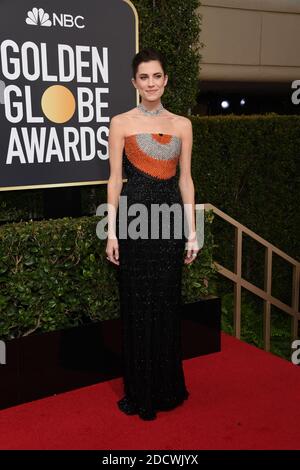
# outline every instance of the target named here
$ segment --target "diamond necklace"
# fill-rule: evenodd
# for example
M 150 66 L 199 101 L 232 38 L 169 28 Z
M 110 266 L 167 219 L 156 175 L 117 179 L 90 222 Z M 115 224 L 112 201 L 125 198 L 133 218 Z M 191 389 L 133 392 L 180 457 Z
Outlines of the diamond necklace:
M 158 107 L 158 108 L 152 111 L 148 110 L 141 102 L 137 107 L 139 109 L 146 115 L 150 115 L 154 116 L 160 114 L 165 109 L 162 104 L 161 102 Z

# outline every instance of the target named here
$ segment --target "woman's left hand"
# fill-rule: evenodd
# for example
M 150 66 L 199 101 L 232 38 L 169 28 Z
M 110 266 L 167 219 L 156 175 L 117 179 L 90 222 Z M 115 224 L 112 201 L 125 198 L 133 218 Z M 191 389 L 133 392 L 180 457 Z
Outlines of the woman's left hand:
M 187 241 L 185 246 L 185 250 L 187 250 L 187 252 L 184 260 L 184 264 L 189 264 L 193 262 L 197 257 L 197 256 L 200 251 L 197 239 L 195 239 L 191 241 Z

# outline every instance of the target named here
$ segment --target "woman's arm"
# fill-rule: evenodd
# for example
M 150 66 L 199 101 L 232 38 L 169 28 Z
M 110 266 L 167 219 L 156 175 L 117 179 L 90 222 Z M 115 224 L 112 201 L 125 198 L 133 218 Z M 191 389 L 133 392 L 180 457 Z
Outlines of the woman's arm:
M 191 121 L 188 118 L 182 117 L 181 130 L 182 128 L 182 142 L 181 153 L 179 162 L 180 168 L 179 186 L 183 202 L 188 225 L 188 232 L 187 236 L 188 240 L 187 247 L 188 250 L 187 255 L 187 259 L 191 258 L 191 253 L 200 251 L 197 244 L 196 233 L 195 210 L 195 193 L 193 180 L 191 174 L 191 162 L 193 139 L 193 134 Z
M 116 215 L 118 207 L 120 194 L 123 186 L 122 177 L 122 159 L 124 144 L 124 136 L 120 117 L 117 115 L 111 119 L 109 134 L 109 152 L 110 174 L 107 185 L 108 224 L 108 239 L 106 252 L 109 259 L 111 261 L 115 264 L 119 264 L 118 259 L 119 255 L 118 250 L 118 243 L 116 233 Z

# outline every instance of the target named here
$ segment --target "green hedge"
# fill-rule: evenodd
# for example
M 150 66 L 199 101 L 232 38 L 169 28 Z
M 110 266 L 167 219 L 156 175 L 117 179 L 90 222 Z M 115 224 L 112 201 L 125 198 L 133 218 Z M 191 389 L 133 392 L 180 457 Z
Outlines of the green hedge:
M 270 114 L 263 116 L 252 116 L 238 117 L 233 115 L 210 117 L 192 117 L 194 140 L 192 171 L 196 189 L 196 202 L 210 202 L 294 258 L 299 260 L 299 228 L 300 224 L 298 207 L 299 191 L 300 116 L 279 116 Z M 242 304 L 241 308 L 242 324 L 242 339 L 259 347 L 263 347 L 263 304 L 261 300 L 242 289 Z M 264 248 L 247 237 L 243 237 L 243 257 L 242 276 L 263 290 L 264 286 Z M 291 357 L 291 321 L 288 315 L 272 307 L 271 318 L 271 351 L 287 359 Z M 234 271 L 234 232 L 230 225 L 216 217 L 212 228 L 216 247 L 214 254 L 214 260 Z M 274 255 L 273 262 L 272 294 L 287 304 L 291 305 L 292 270 L 290 265 Z M 222 298 L 223 330 L 233 333 L 233 284 L 219 275 L 215 291 Z
M 192 170 L 196 188 L 196 202 L 210 202 L 294 258 L 299 260 L 299 242 L 298 229 L 300 225 L 298 205 L 299 195 L 299 184 L 300 116 L 278 116 L 273 114 L 265 116 L 238 117 L 234 116 L 203 118 L 193 116 L 194 142 Z M 242 276 L 262 289 L 264 285 L 264 248 L 247 237 L 243 238 L 243 259 Z M 218 247 L 215 252 L 215 259 L 233 271 L 234 247 L 234 232 L 230 226 L 216 217 L 213 227 L 214 240 Z M 292 271 L 290 265 L 274 255 L 273 262 L 273 271 L 272 294 L 287 304 L 291 303 Z M 219 282 L 219 294 L 227 292 Z
M 89 322 L 119 317 L 119 303 L 117 277 L 117 266 L 107 262 L 105 253 L 106 241 L 98 238 L 96 234 L 96 225 L 102 219 L 95 216 L 76 219 L 67 218 L 37 222 L 13 223 L 0 227 L 0 339 L 9 339 L 38 332 L 48 331 L 75 326 Z M 183 301 L 191 301 L 210 293 L 215 275 L 215 268 L 212 261 L 213 242 L 210 230 L 213 218 L 213 214 L 206 214 L 206 242 L 200 258 L 191 264 L 183 266 Z
M 210 202 L 293 257 L 299 259 L 299 240 L 298 231 L 300 224 L 298 205 L 299 197 L 300 116 L 280 116 L 271 114 L 263 116 L 238 116 L 192 117 L 194 140 L 192 167 L 193 176 L 197 192 L 196 196 L 197 202 Z M 224 242 L 230 237 L 230 233 L 223 230 L 220 234 L 220 254 L 225 261 L 227 253 L 224 249 Z

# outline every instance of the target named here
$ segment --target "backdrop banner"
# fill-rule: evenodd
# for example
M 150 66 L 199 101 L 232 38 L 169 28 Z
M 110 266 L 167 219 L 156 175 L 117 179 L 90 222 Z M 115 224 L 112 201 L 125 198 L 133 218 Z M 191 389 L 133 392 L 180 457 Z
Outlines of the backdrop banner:
M 81 2 L 74 0 L 39 0 L 0 0 L 0 124 L 1 128 L 0 151 L 0 190 L 4 190 L 88 184 L 99 184 L 107 181 L 109 174 L 108 134 L 111 116 L 128 110 L 136 104 L 136 92 L 131 83 L 131 61 L 138 48 L 137 12 L 129 0 L 88 0 Z

